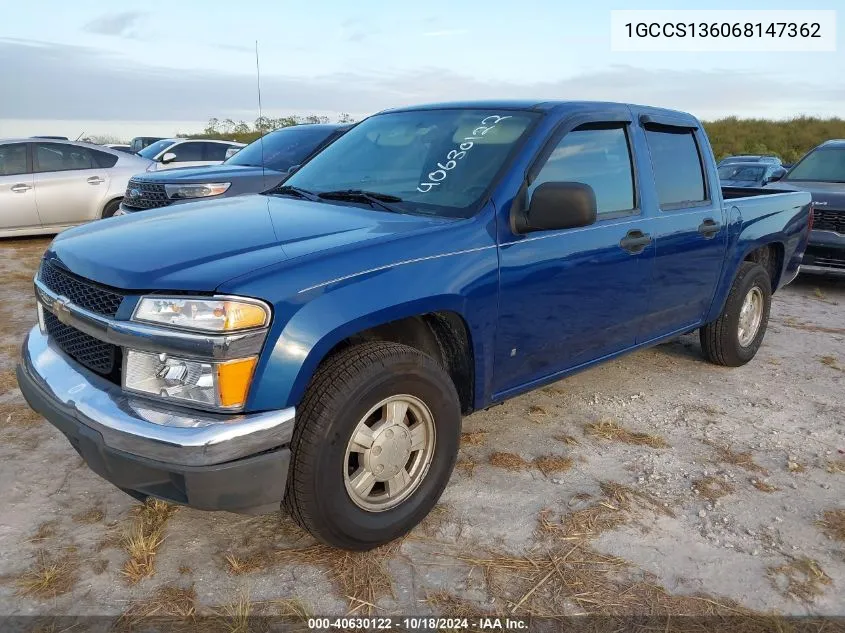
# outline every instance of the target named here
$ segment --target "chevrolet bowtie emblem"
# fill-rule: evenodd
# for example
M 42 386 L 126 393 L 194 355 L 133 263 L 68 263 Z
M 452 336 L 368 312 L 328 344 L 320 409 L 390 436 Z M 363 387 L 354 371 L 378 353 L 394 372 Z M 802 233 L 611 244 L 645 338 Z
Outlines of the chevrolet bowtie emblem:
M 64 324 L 69 324 L 71 315 L 70 307 L 71 303 L 68 297 L 58 296 L 53 303 L 53 312 L 59 321 Z

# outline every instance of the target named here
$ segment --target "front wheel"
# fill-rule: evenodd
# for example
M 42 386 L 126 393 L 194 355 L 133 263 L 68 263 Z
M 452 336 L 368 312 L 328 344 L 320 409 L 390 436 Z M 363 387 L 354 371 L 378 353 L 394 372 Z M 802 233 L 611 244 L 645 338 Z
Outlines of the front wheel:
M 102 219 L 113 217 L 118 210 L 121 203 L 121 199 L 117 199 L 110 202 L 105 206 L 102 215 Z
M 771 283 L 767 272 L 761 265 L 753 262 L 743 262 L 732 286 L 722 312 L 717 320 L 700 328 L 700 341 L 705 358 L 712 363 L 726 366 L 737 367 L 750 361 L 756 354 L 762 342 L 767 326 L 771 304 Z
M 297 412 L 297 420 L 291 444 L 292 457 L 284 505 L 296 522 L 319 540 L 344 549 L 367 550 L 406 534 L 428 514 L 443 492 L 453 469 L 459 444 L 461 412 L 458 396 L 450 377 L 435 360 L 414 348 L 389 342 L 369 342 L 347 348 L 326 360 L 318 369 Z

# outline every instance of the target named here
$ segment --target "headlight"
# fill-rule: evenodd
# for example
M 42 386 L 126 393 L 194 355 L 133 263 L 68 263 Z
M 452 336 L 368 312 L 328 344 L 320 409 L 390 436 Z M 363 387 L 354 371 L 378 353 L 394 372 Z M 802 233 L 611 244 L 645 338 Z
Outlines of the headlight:
M 132 320 L 159 324 L 184 329 L 206 332 L 229 332 L 267 326 L 270 320 L 270 308 L 265 304 L 256 300 L 236 299 L 174 298 L 168 297 L 148 296 L 142 298 L 135 309 Z
M 126 349 L 125 367 L 123 373 L 123 389 L 164 399 L 227 409 L 239 408 L 244 405 L 258 357 L 253 357 L 216 363 L 174 357 L 166 354 L 157 354 Z
M 165 191 L 169 199 L 187 199 L 208 197 L 219 195 L 226 192 L 230 187 L 232 183 L 205 183 L 201 184 L 165 184 Z

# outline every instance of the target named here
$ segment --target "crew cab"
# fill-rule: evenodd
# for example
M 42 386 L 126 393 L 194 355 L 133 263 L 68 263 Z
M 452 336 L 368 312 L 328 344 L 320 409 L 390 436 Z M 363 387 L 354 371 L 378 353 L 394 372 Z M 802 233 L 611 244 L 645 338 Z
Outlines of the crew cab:
M 387 110 L 361 122 L 294 173 L 274 193 L 210 201 L 113 218 L 63 233 L 48 248 L 35 281 L 39 323 L 27 335 L 16 374 L 27 401 L 61 431 L 94 471 L 137 498 L 155 497 L 198 508 L 252 513 L 276 511 L 281 502 L 299 524 L 327 544 L 362 551 L 401 536 L 424 518 L 441 496 L 456 462 L 462 417 L 604 361 L 699 329 L 703 356 L 712 363 L 735 368 L 753 359 L 766 332 L 772 294 L 795 277 L 809 233 L 810 195 L 753 189 L 721 191 L 711 148 L 699 120 L 681 112 L 615 103 L 509 101 L 444 104 Z
M 220 165 L 141 173 L 131 179 L 117 215 L 191 202 L 201 199 L 229 197 L 265 191 L 278 185 L 290 171 L 304 163 L 347 131 L 352 126 L 336 124 L 304 124 L 282 128 L 269 133 L 243 148 L 231 148 L 227 151 L 238 150 Z
M 845 139 L 835 139 L 824 142 L 810 151 L 795 164 L 781 180 L 768 186 L 781 190 L 802 191 L 810 192 L 814 207 L 812 229 L 801 267 L 802 273 L 845 275 Z

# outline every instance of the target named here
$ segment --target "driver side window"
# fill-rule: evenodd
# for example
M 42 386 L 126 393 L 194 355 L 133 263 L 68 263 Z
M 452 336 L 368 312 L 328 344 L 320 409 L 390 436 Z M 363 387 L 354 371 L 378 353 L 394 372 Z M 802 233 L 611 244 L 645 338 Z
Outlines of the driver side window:
M 632 212 L 636 207 L 631 154 L 625 125 L 596 125 L 590 124 L 575 129 L 562 137 L 549 156 L 528 189 L 529 200 L 538 186 L 546 182 L 577 182 L 590 185 L 595 193 L 598 216 L 623 212 Z

